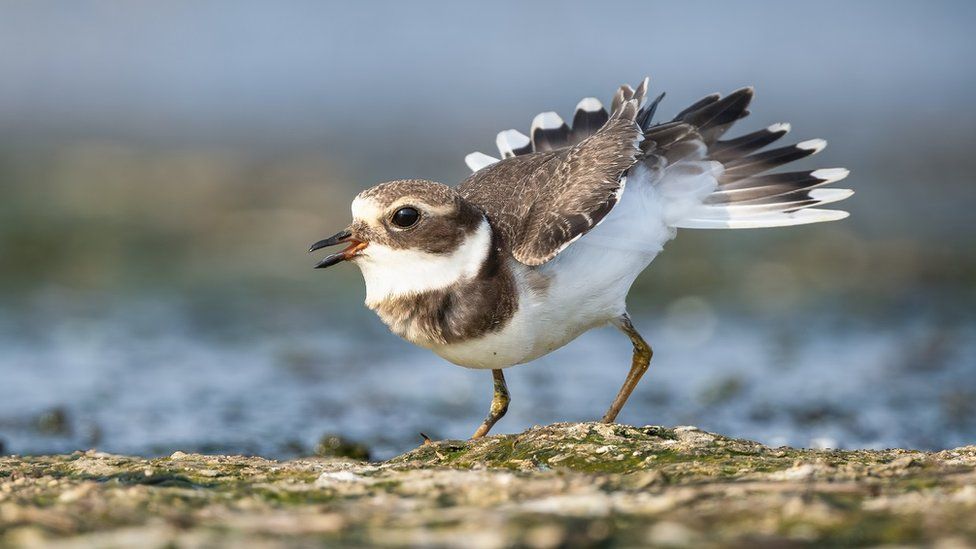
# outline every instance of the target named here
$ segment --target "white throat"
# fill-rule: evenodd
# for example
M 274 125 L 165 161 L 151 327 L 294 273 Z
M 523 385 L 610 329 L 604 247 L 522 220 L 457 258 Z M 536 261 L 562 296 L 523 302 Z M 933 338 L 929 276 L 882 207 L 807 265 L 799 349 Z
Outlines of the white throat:
M 491 230 L 487 220 L 482 218 L 481 223 L 473 233 L 467 236 L 458 248 L 450 254 L 437 254 L 411 249 L 396 249 L 371 242 L 355 260 L 363 274 L 366 286 L 366 305 L 372 307 L 390 298 L 420 293 L 445 288 L 457 282 L 472 278 L 477 275 L 490 250 L 491 244 Z

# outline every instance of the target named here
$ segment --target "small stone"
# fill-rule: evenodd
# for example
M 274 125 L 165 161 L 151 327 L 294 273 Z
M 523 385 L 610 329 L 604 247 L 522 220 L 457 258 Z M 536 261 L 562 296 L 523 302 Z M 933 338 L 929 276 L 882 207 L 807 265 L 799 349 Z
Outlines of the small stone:
M 906 455 L 893 460 L 890 464 L 892 468 L 905 469 L 912 467 L 916 467 L 921 466 L 921 463 L 916 460 L 914 456 Z
M 695 542 L 698 535 L 695 531 L 680 523 L 671 521 L 662 521 L 655 524 L 649 529 L 647 541 L 654 545 L 669 546 L 688 546 Z
M 5 531 L 2 541 L 9 543 L 11 547 L 42 547 L 48 545 L 47 537 L 43 529 L 37 526 L 19 526 Z
M 58 501 L 62 503 L 71 503 L 81 499 L 91 492 L 94 487 L 93 483 L 87 482 L 71 488 L 61 493 L 58 497 Z
M 170 459 L 175 460 L 180 460 L 185 459 L 189 455 L 181 451 L 175 451 L 175 452 L 171 454 Z
M 954 493 L 951 497 L 952 500 L 956 502 L 972 506 L 976 506 L 976 485 L 968 484 Z
M 525 537 L 523 541 L 525 545 L 534 549 L 546 549 L 560 546 L 564 543 L 566 535 L 565 529 L 555 524 L 549 524 L 535 527 L 526 532 Z
M 607 424 L 601 423 L 599 424 L 593 425 L 593 429 L 596 433 L 604 438 L 610 438 L 614 436 L 615 432 L 615 424 Z
M 365 478 L 350 471 L 346 470 L 341 470 L 343 471 L 324 472 L 317 478 L 314 484 L 318 487 L 322 487 L 329 486 L 335 483 L 345 483 L 366 482 Z
M 771 473 L 769 478 L 776 480 L 805 480 L 814 477 L 818 470 L 816 465 L 808 463 L 800 463 L 788 469 Z
M 635 473 L 635 477 L 634 487 L 638 489 L 643 489 L 651 486 L 665 483 L 667 481 L 667 477 L 659 470 L 652 470 L 644 472 Z
M 692 426 L 683 426 L 673 429 L 676 435 L 681 444 L 696 447 L 704 447 L 711 446 L 716 439 L 716 435 L 702 431 L 698 427 Z

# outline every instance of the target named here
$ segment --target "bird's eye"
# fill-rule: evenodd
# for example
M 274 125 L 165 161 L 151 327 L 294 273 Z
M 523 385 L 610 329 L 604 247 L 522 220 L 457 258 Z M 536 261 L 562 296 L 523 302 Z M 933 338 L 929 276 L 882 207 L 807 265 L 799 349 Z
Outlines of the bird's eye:
M 412 226 L 418 222 L 420 218 L 420 214 L 418 210 L 412 207 L 402 207 L 395 212 L 392 217 L 391 220 L 393 224 L 401 228 L 407 228 Z

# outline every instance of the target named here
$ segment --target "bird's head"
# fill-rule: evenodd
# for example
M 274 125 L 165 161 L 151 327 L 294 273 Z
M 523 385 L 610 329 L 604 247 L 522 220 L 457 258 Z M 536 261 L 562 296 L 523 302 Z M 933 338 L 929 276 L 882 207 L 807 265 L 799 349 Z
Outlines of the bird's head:
M 376 303 L 385 299 L 439 289 L 477 274 L 488 255 L 491 245 L 491 230 L 481 210 L 467 202 L 452 188 L 442 184 L 424 180 L 398 180 L 377 185 L 360 193 L 352 203 L 353 222 L 344 230 L 311 246 L 309 252 L 343 243 L 343 249 L 326 257 L 317 264 L 315 268 L 324 268 L 346 261 L 356 263 L 363 273 L 367 288 L 367 304 Z

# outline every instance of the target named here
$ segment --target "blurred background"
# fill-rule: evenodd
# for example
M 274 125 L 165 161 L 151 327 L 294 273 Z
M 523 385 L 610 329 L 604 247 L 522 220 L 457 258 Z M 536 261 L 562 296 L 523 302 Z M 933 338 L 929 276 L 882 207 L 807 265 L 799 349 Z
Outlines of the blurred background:
M 656 354 L 650 371 L 619 419 L 632 424 L 687 424 L 772 444 L 825 447 L 948 447 L 976 442 L 976 185 L 975 4 L 968 2 L 647 2 L 427 3 L 14 1 L 0 6 L 0 449 L 13 454 L 90 449 L 153 455 L 192 450 L 286 457 L 311 453 L 329 433 L 362 442 L 380 459 L 416 446 L 420 430 L 434 437 L 467 437 L 488 408 L 491 374 L 459 368 L 395 338 L 362 304 L 364 285 L 353 265 L 315 272 L 306 246 L 348 224 L 350 200 L 363 188 L 393 178 L 422 177 L 454 184 L 468 174 L 462 159 L 472 149 L 492 153 L 495 132 L 512 127 L 525 131 L 536 112 L 555 109 L 568 119 L 581 96 L 609 98 L 618 85 L 651 75 L 652 92 L 668 91 L 658 117 L 668 118 L 704 94 L 755 85 L 753 112 L 729 136 L 788 120 L 793 141 L 824 136 L 831 145 L 803 167 L 849 167 L 856 195 L 843 205 L 853 216 L 843 222 L 763 231 L 683 231 L 638 281 L 629 305 Z M 507 373 L 514 404 L 495 430 L 510 433 L 534 424 L 599 418 L 629 368 L 630 343 L 610 328 L 591 332 L 558 352 Z

